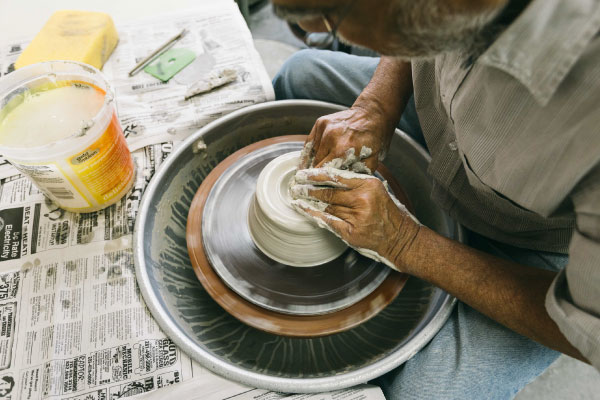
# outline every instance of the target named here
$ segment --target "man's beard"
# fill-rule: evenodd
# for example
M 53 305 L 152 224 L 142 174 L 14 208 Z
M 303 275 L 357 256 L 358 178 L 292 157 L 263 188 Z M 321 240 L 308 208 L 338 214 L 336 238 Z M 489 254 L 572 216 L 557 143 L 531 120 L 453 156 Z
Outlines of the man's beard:
M 446 0 L 424 0 L 420 1 L 408 0 L 396 0 L 392 6 L 392 11 L 395 16 L 394 25 L 389 28 L 391 33 L 387 47 L 381 50 L 382 54 L 407 59 L 434 57 L 442 53 L 453 52 L 459 52 L 475 57 L 482 53 L 489 45 L 498 32 L 494 25 L 494 21 L 504 7 L 500 6 L 496 8 L 483 11 L 468 13 L 459 13 L 448 8 Z
M 430 58 L 443 53 L 457 51 L 475 57 L 484 51 L 499 31 L 494 28 L 494 19 L 502 12 L 503 6 L 478 12 L 466 13 L 459 13 L 448 8 L 446 0 L 397 0 L 392 2 L 389 15 L 393 16 L 388 23 L 389 38 L 382 48 L 374 49 L 383 55 L 397 57 L 403 59 Z M 283 6 L 273 5 L 273 9 L 276 15 L 289 21 L 296 22 L 306 18 L 317 18 L 337 12 L 336 8 L 294 8 Z M 337 35 L 342 42 L 351 45 L 366 46 L 345 38 L 343 33 L 338 31 Z
M 296 7 L 280 5 L 272 3 L 272 8 L 275 15 L 290 22 L 295 23 L 299 22 L 304 19 L 313 19 L 320 18 L 324 15 L 327 15 L 335 13 L 339 7 Z

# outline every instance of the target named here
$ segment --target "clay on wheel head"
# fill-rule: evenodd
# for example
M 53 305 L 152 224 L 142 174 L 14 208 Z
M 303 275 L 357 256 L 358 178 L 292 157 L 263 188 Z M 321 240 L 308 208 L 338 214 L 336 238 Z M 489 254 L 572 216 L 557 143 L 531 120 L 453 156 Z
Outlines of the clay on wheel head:
M 295 211 L 290 204 L 292 199 L 289 193 L 289 182 L 293 177 L 299 162 L 300 152 L 296 151 L 282 155 L 274 159 L 263 169 L 258 178 L 255 197 L 251 203 L 248 215 L 248 222 L 252 239 L 258 248 L 269 257 L 283 264 L 301 267 L 306 267 L 319 265 L 335 259 L 344 252 L 347 247 L 340 239 L 330 232 L 319 227 Z

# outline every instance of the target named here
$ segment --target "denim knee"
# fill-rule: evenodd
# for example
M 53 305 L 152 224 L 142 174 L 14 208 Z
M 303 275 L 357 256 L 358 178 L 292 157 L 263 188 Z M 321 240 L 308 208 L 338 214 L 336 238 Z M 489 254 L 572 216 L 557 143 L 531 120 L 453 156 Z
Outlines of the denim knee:
M 272 81 L 275 93 L 276 100 L 291 99 L 300 99 L 311 98 L 308 94 L 303 92 L 302 88 L 306 87 L 308 82 L 314 82 L 315 78 L 314 72 L 317 66 L 317 62 L 319 55 L 319 50 L 309 49 L 304 49 L 295 53 L 287 59 Z

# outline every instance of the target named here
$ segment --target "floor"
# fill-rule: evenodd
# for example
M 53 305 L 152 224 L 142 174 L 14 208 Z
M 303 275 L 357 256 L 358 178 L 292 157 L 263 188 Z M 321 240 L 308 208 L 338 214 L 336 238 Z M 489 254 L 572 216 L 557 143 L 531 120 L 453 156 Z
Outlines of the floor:
M 549 369 L 538 378 L 527 386 L 516 396 L 516 400 L 600 399 L 600 374 L 593 368 L 574 359 L 562 355 Z M 264 1 L 250 8 L 251 14 L 248 22 L 255 40 L 255 45 L 262 57 L 269 74 L 272 78 L 279 68 L 288 57 L 296 51 L 307 46 L 291 33 L 286 24 L 274 15 L 268 2 Z
M 248 23 L 255 42 L 255 46 L 263 59 L 264 64 L 270 77 L 273 78 L 285 60 L 295 52 L 302 48 L 306 48 L 303 42 L 294 36 L 285 22 L 274 15 L 268 1 L 264 1 L 250 8 L 251 13 Z

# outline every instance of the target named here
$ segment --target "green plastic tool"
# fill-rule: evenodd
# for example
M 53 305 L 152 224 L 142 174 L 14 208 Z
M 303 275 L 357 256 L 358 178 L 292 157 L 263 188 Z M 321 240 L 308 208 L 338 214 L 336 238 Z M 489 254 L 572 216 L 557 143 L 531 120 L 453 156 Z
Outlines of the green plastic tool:
M 175 48 L 169 50 L 164 53 L 144 69 L 144 71 L 154 76 L 164 82 L 166 82 L 188 65 L 197 57 L 194 52 L 188 49 L 182 48 Z

